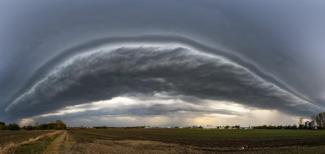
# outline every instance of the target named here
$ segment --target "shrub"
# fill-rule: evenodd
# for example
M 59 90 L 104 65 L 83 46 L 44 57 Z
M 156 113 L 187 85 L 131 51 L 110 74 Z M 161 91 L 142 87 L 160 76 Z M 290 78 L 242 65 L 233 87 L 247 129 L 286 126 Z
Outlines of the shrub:
M 12 123 L 14 124 L 9 124 L 7 127 L 8 130 L 20 130 L 20 127 L 16 124 Z

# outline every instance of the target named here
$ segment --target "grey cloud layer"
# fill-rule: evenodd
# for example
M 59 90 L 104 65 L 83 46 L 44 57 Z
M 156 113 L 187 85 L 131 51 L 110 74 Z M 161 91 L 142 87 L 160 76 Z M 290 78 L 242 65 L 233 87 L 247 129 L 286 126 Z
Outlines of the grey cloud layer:
M 222 100 L 227 100 L 237 102 L 245 105 L 268 109 L 275 109 L 297 115 L 309 115 L 323 109 L 309 102 L 269 81 L 262 78 L 250 69 L 245 67 L 222 56 L 210 53 L 204 52 L 183 44 L 160 44 L 156 45 L 145 44 L 127 45 L 121 45 L 118 47 L 94 48 L 90 51 L 74 55 L 61 62 L 52 69 L 46 75 L 35 82 L 20 93 L 6 108 L 6 112 L 15 118 L 37 115 L 58 109 L 65 106 L 102 100 L 126 94 L 135 94 L 139 93 L 147 95 L 151 95 L 157 92 L 166 92 L 171 96 L 183 95 L 201 99 Z

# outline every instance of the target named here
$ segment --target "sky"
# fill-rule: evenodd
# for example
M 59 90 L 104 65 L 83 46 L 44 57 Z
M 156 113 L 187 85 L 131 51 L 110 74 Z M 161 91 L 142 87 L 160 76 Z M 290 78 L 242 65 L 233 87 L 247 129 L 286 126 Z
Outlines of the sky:
M 0 121 L 18 122 L 22 125 L 61 119 L 71 126 L 94 126 L 98 125 L 123 126 L 149 125 L 154 126 L 182 126 L 201 125 L 205 126 L 228 125 L 296 124 L 299 117 L 307 118 L 325 109 L 325 72 L 324 68 L 325 48 L 325 2 L 321 0 L 306 1 L 302 0 L 248 0 L 242 1 L 214 0 L 166 0 L 162 1 L 154 0 L 91 0 L 68 1 L 64 0 L 0 0 Z

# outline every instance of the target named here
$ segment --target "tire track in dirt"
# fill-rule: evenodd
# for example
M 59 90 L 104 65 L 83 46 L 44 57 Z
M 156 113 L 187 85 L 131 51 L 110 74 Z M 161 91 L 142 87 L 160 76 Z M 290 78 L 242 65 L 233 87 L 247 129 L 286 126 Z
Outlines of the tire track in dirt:
M 63 131 L 60 135 L 56 137 L 52 143 L 44 150 L 44 154 L 59 154 L 61 149 L 64 144 L 65 140 L 67 137 L 67 131 Z

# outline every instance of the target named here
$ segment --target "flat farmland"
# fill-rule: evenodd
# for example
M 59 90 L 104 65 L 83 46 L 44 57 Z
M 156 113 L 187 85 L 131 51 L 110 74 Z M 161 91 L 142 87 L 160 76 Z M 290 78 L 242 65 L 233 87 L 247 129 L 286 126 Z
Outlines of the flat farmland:
M 276 154 L 281 153 L 324 153 L 325 149 L 325 130 L 264 130 L 260 129 L 256 130 L 228 130 L 206 129 L 175 129 L 153 128 L 148 129 L 140 128 L 108 128 L 106 129 L 71 129 L 59 131 L 4 131 L 0 132 L 0 140 L 3 145 L 7 145 L 10 141 L 18 143 L 24 142 L 24 144 L 19 144 L 7 153 L 35 153 L 90 154 L 110 153 L 114 154 L 126 154 L 133 153 L 150 154 L 152 153 L 159 154 L 172 153 L 170 154 L 185 153 L 249 153 L 272 153 Z M 37 140 L 30 140 L 36 136 Z
M 136 153 L 137 149 L 142 149 L 149 148 L 149 151 L 155 149 L 154 146 L 150 150 L 150 145 L 156 145 L 156 148 L 166 147 L 161 153 L 182 153 L 186 152 L 201 153 L 208 153 L 241 152 L 255 153 L 272 152 L 277 153 L 282 152 L 286 153 L 307 151 L 316 153 L 324 150 L 325 140 L 325 131 L 319 130 L 318 131 L 312 130 L 227 130 L 205 129 L 139 129 L 117 128 L 111 128 L 107 129 L 72 129 L 68 131 L 75 143 L 84 146 L 76 146 L 80 149 L 87 144 L 94 146 L 107 145 L 113 147 L 119 147 L 116 145 L 124 145 L 124 147 L 131 147 L 132 151 Z

